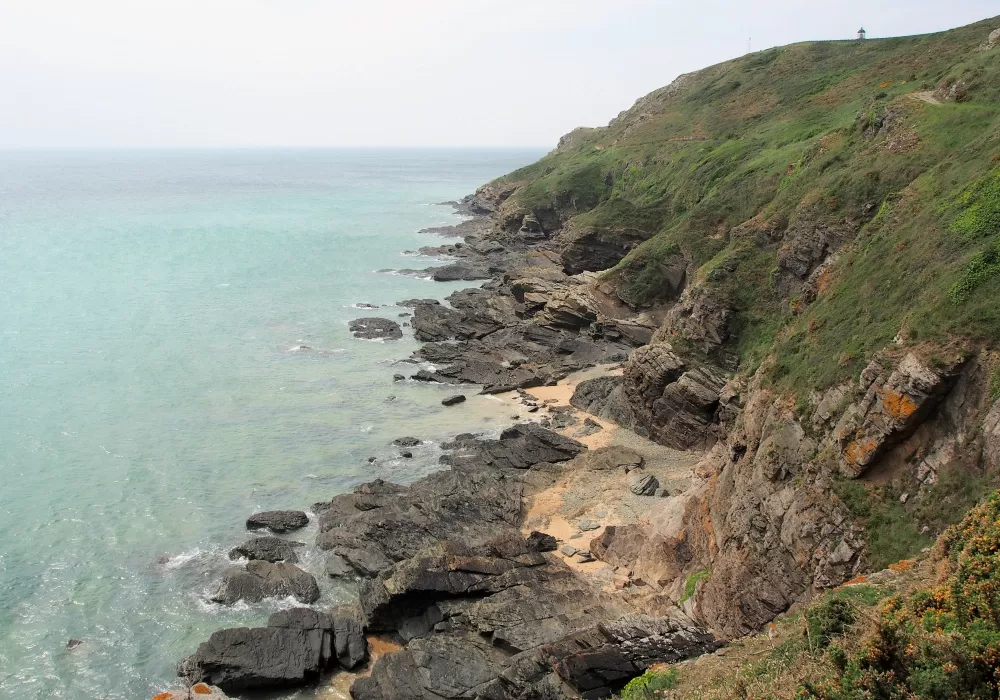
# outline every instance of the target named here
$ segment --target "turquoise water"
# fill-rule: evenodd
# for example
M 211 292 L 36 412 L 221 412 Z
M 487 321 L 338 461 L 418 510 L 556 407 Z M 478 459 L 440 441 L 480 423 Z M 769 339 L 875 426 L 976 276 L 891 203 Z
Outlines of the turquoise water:
M 436 446 L 417 447 L 414 460 L 391 459 L 390 439 L 408 434 L 435 440 L 468 429 L 496 429 L 510 419 L 492 398 L 477 397 L 456 410 L 439 406 L 448 389 L 391 380 L 416 344 L 409 335 L 395 344 L 356 340 L 347 331 L 348 320 L 367 314 L 395 318 L 403 309 L 358 310 L 354 303 L 390 304 L 409 297 L 443 296 L 460 287 L 374 271 L 384 268 L 423 267 L 434 261 L 400 253 L 441 240 L 418 229 L 458 221 L 450 208 L 437 205 L 540 156 L 535 151 L 300 151 L 104 152 L 0 152 L 0 698 L 144 698 L 173 683 L 173 665 L 216 628 L 258 623 L 286 600 L 229 609 L 205 603 L 205 594 L 228 563 L 224 553 L 244 538 L 243 519 L 256 509 L 303 508 L 372 478 L 413 479 L 435 468 Z M 349 599 L 351 592 L 318 577 L 325 605 Z M 310 556 L 304 566 L 321 575 L 320 558 Z M 84 641 L 77 649 L 65 648 L 70 637 Z

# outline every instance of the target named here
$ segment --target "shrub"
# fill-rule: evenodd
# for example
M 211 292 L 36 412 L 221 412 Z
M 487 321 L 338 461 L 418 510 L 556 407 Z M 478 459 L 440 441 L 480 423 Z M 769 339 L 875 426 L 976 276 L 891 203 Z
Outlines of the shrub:
M 657 692 L 674 688 L 677 683 L 677 673 L 674 668 L 668 669 L 651 669 L 628 683 L 621 692 L 621 700 L 654 700 Z

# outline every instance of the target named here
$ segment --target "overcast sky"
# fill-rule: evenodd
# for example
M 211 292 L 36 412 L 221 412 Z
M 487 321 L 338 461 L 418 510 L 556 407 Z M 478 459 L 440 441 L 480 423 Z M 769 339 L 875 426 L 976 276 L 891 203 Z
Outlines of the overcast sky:
M 802 40 L 851 38 L 862 24 L 872 37 L 930 32 L 959 26 L 1000 13 L 998 0 L 760 0 L 303 0 L 0 0 L 0 146 L 549 146 L 575 126 L 604 124 L 638 97 L 671 81 L 676 75 L 743 54 L 750 38 L 753 50 Z

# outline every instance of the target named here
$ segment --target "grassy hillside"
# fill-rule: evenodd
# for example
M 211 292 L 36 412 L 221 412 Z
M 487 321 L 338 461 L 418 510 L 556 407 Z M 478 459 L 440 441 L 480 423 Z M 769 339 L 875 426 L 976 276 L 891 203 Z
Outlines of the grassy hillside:
M 688 285 L 699 285 L 730 310 L 726 351 L 750 372 L 772 354 L 771 379 L 778 387 L 800 394 L 856 375 L 873 353 L 898 335 L 915 342 L 963 337 L 970 344 L 1000 339 L 1000 48 L 983 49 L 989 33 L 1000 26 L 999 18 L 943 33 L 894 39 L 796 44 L 759 52 L 691 74 L 648 96 L 605 128 L 576 130 L 551 155 L 502 179 L 521 186 L 503 206 L 512 222 L 522 213 L 533 213 L 568 246 L 584 232 L 596 232 L 602 240 L 637 246 L 607 274 L 617 282 L 620 296 L 636 307 L 657 303 L 669 294 L 665 264 L 682 260 L 689 270 Z M 826 261 L 814 295 L 804 294 L 789 259 L 804 257 L 807 273 Z M 819 254 L 801 243 L 818 229 L 824 242 Z

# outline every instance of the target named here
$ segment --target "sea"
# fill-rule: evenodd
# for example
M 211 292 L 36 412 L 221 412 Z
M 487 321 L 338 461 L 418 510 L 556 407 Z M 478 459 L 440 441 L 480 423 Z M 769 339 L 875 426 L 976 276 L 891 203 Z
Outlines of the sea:
M 393 380 L 394 373 L 411 374 L 418 367 L 402 362 L 418 347 L 408 326 L 401 341 L 355 340 L 347 329 L 351 319 L 375 315 L 406 323 L 397 300 L 442 297 L 471 283 L 443 283 L 379 270 L 427 267 L 441 261 L 411 252 L 443 240 L 420 230 L 462 220 L 445 201 L 458 199 L 491 179 L 538 159 L 541 150 L 397 150 L 305 149 L 301 150 L 0 150 L 0 698 L 142 699 L 176 686 L 175 665 L 218 628 L 264 624 L 269 613 L 294 603 L 288 599 L 223 607 L 206 599 L 230 561 L 226 552 L 246 539 L 245 517 L 265 509 L 304 509 L 375 477 L 408 482 L 439 469 L 440 442 L 461 431 L 498 431 L 511 422 L 510 410 L 493 397 L 474 396 L 456 409 L 440 405 L 456 388 Z M 302 565 L 321 581 L 320 608 L 352 600 L 354 587 L 324 577 L 322 555 L 309 548 Z M 412 435 L 426 441 L 404 460 L 390 441 Z M 311 545 L 316 533 L 312 524 L 294 537 Z

